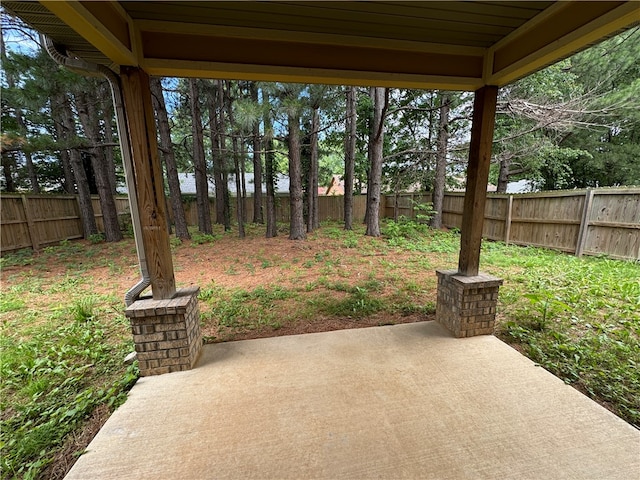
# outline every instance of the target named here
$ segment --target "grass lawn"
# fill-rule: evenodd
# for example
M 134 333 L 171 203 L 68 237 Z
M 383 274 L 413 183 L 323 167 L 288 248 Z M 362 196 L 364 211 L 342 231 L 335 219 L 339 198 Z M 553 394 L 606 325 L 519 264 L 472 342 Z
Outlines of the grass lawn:
M 1 336 L 0 341 L 2 478 L 61 478 L 114 408 L 123 402 L 138 373 L 135 365 L 124 366 L 123 359 L 133 348 L 122 299 L 125 291 L 138 281 L 139 275 L 133 239 L 117 243 L 65 242 L 37 253 L 19 252 L 2 258 L 2 289 L 0 297 Z M 202 326 L 206 342 L 213 342 L 434 319 L 436 292 L 435 270 L 456 268 L 460 237 L 454 232 L 433 231 L 417 224 L 386 222 L 382 238 L 363 237 L 363 227 L 347 233 L 336 223 L 325 224 L 301 243 L 288 240 L 285 226 L 277 239 L 263 239 L 264 227 L 248 226 L 248 238 L 240 240 L 233 234 L 195 235 L 191 242 L 171 241 L 178 287 L 199 285 Z M 634 425 L 640 428 L 640 264 L 600 258 L 579 258 L 551 251 L 484 242 L 481 263 L 482 270 L 505 279 L 500 292 L 497 336 Z

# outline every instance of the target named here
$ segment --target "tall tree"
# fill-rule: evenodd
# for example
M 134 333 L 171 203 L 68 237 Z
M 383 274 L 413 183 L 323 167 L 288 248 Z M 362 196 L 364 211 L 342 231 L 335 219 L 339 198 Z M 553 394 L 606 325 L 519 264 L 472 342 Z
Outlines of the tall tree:
M 194 79 L 189 79 L 190 95 L 190 101 L 192 120 L 193 144 L 193 160 L 195 173 L 196 187 L 196 198 L 198 214 L 198 223 L 199 231 L 206 234 L 213 233 L 210 213 L 210 205 L 208 193 L 207 167 L 204 151 L 202 122 L 202 118 L 199 100 L 199 91 L 198 80 Z
M 59 136 L 57 139 L 64 147 L 66 144 L 70 162 L 72 168 L 78 195 L 78 200 L 81 216 L 83 226 L 84 238 L 87 239 L 92 235 L 97 234 L 98 230 L 96 222 L 89 188 L 89 184 L 84 167 L 80 151 L 77 147 L 77 131 L 69 98 L 66 93 L 56 92 L 51 99 L 52 113 L 55 122 L 62 127 L 58 130 Z
M 307 228 L 307 232 L 311 232 L 315 229 L 319 228 L 318 207 L 318 134 L 320 126 L 319 103 L 312 103 L 312 114 L 310 140 L 310 160 L 307 189 L 308 201 Z
M 40 193 L 40 187 L 35 167 L 32 156 L 31 151 L 27 149 L 23 149 L 22 152 L 25 158 L 29 178 L 31 186 L 32 192 L 37 194 Z M 27 134 L 27 127 L 24 120 L 22 112 L 20 108 L 14 109 L 15 121 L 18 127 L 20 134 L 26 136 Z M 7 61 L 4 38 L 4 28 L 0 34 L 0 59 L 5 66 Z M 12 70 L 5 70 L 5 75 L 7 86 L 11 89 L 16 89 L 16 80 Z M 7 184 L 9 185 L 13 182 L 10 171 L 9 162 L 6 167 L 9 173 L 4 176 L 8 179 Z
M 97 107 L 99 100 L 96 94 L 95 82 L 90 82 L 90 88 L 85 89 L 79 88 L 74 94 L 76 109 L 86 137 L 91 144 L 88 150 L 91 158 L 91 164 L 94 172 L 102 213 L 106 241 L 113 242 L 119 241 L 123 238 L 118 219 L 118 215 L 108 170 L 99 129 L 99 120 Z
M 253 154 L 254 188 L 254 196 L 253 223 L 264 223 L 262 204 L 262 173 L 261 146 L 262 140 L 260 134 L 260 117 L 255 117 L 253 124 L 252 146 Z M 254 82 L 250 82 L 250 92 L 252 101 L 259 106 L 259 93 L 257 84 Z
M 431 220 L 431 227 L 440 229 L 442 225 L 442 214 L 445 184 L 446 180 L 447 153 L 449 130 L 450 93 L 444 92 L 439 95 L 440 99 L 438 129 L 438 133 L 435 174 L 433 184 L 433 204 L 434 214 Z
M 211 129 L 211 136 L 213 159 L 213 168 L 215 184 L 216 200 L 216 223 L 224 225 L 225 231 L 229 231 L 231 227 L 230 200 L 228 185 L 228 169 L 226 160 L 227 156 L 225 125 L 225 113 L 224 86 L 222 80 L 213 80 L 209 98 L 209 113 Z
M 273 137 L 273 130 L 271 118 L 270 97 L 267 91 L 263 89 L 263 109 L 264 139 L 265 161 L 266 206 L 266 238 L 272 238 L 277 236 L 276 206 L 275 189 L 275 157 L 275 153 Z
M 281 89 L 282 104 L 287 116 L 288 136 L 287 134 L 290 185 L 289 189 L 290 201 L 290 232 L 289 239 L 294 240 L 302 240 L 306 238 L 304 215 L 302 169 L 301 146 L 300 118 L 302 107 L 300 97 L 303 89 L 303 85 L 291 84 L 282 84 Z
M 379 215 L 380 204 L 384 137 L 384 118 L 386 110 L 388 106 L 389 94 L 388 88 L 374 87 L 369 91 L 373 101 L 373 116 L 371 124 L 369 147 L 370 157 L 369 183 L 367 195 L 367 210 L 366 235 L 375 237 L 380 236 Z
M 184 207 L 182 202 L 180 185 L 174 151 L 171 137 L 171 133 L 161 80 L 159 77 L 150 77 L 150 86 L 153 104 L 156 116 L 160 141 L 159 148 L 166 167 L 167 177 L 169 187 L 170 197 L 177 237 L 183 239 L 190 239 L 190 234 L 188 230 Z
M 356 107 L 357 101 L 357 89 L 350 85 L 346 90 L 346 111 L 345 134 L 344 187 L 344 216 L 346 230 L 351 230 L 353 221 L 353 203 L 354 181 L 357 131 L 357 111 Z
M 240 165 L 240 155 L 238 141 L 238 132 L 234 131 L 235 126 L 232 101 L 233 99 L 231 90 L 232 86 L 230 81 L 225 81 L 225 103 L 227 111 L 227 115 L 232 133 L 232 141 L 235 183 L 236 185 L 236 218 L 238 225 L 238 233 L 240 238 L 245 238 L 244 221 L 244 201 L 242 183 L 243 174 Z

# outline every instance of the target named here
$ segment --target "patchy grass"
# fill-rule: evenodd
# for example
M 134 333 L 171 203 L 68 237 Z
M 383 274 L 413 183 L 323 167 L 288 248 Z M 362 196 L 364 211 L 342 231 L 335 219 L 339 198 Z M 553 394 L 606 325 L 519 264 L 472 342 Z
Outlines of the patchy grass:
M 137 377 L 136 367 L 126 367 L 121 360 L 133 349 L 121 295 L 140 278 L 133 239 L 118 243 L 64 242 L 35 254 L 24 250 L 2 258 L 2 290 L 0 297 L 2 387 L 0 391 L 3 478 L 61 478 L 87 442 L 74 443 L 82 431 L 95 431 L 124 397 Z M 178 286 L 200 285 L 200 307 L 203 332 L 209 342 L 433 319 L 437 286 L 434 269 L 452 269 L 457 265 L 459 233 L 434 230 L 405 220 L 383 224 L 383 238 L 365 238 L 363 226 L 347 232 L 338 223 L 325 223 L 304 242 L 292 242 L 286 239 L 286 226 L 280 226 L 278 239 L 264 239 L 263 227 L 247 225 L 247 238 L 240 240 L 221 231 L 185 242 L 171 241 Z M 481 262 L 482 270 L 505 279 L 500 295 L 497 335 L 543 366 L 636 426 L 640 426 L 640 265 L 603 258 L 579 258 L 544 250 L 484 241 Z
M 123 336 L 126 330 L 124 317 L 108 315 L 97 299 L 90 297 L 79 297 L 67 307 L 62 307 L 50 313 L 42 324 L 33 328 L 24 328 L 17 319 L 3 322 L 3 333 L 0 338 L 2 387 L 0 405 L 3 412 L 0 432 L 2 451 L 1 468 L 4 478 L 52 478 L 50 468 L 58 452 L 69 440 L 71 433 L 80 429 L 96 410 L 105 406 L 112 410 L 125 400 L 127 392 L 137 378 L 137 367 L 124 367 L 121 360 L 132 348 L 130 341 Z M 72 451 L 72 455 L 80 454 L 84 446 L 78 451 Z

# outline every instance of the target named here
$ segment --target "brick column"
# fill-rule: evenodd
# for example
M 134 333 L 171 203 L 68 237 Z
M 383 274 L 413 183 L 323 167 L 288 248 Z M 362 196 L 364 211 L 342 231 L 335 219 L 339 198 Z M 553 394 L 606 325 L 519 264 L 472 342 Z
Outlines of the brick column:
M 198 300 L 199 286 L 191 288 L 178 290 L 174 298 L 163 300 L 144 299 L 136 301 L 126 309 L 126 316 L 130 319 L 141 376 L 148 376 L 192 369 L 198 358 L 202 345 L 202 339 L 200 330 Z
M 480 273 L 474 276 L 465 276 L 460 274 L 455 270 L 443 271 L 437 270 L 438 285 L 437 294 L 436 320 L 448 329 L 457 337 L 465 337 L 492 334 L 494 329 L 496 309 L 499 288 L 503 280 L 492 276 Z

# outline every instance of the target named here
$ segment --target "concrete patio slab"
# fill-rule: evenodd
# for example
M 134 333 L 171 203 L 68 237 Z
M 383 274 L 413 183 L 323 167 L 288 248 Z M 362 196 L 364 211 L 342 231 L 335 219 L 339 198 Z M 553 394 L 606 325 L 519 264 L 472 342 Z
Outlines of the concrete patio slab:
M 344 479 L 640 479 L 640 432 L 492 336 L 456 339 L 435 322 L 421 323 L 206 345 L 196 370 L 140 379 L 131 391 L 128 400 L 110 418 L 68 475 L 66 479 Z

